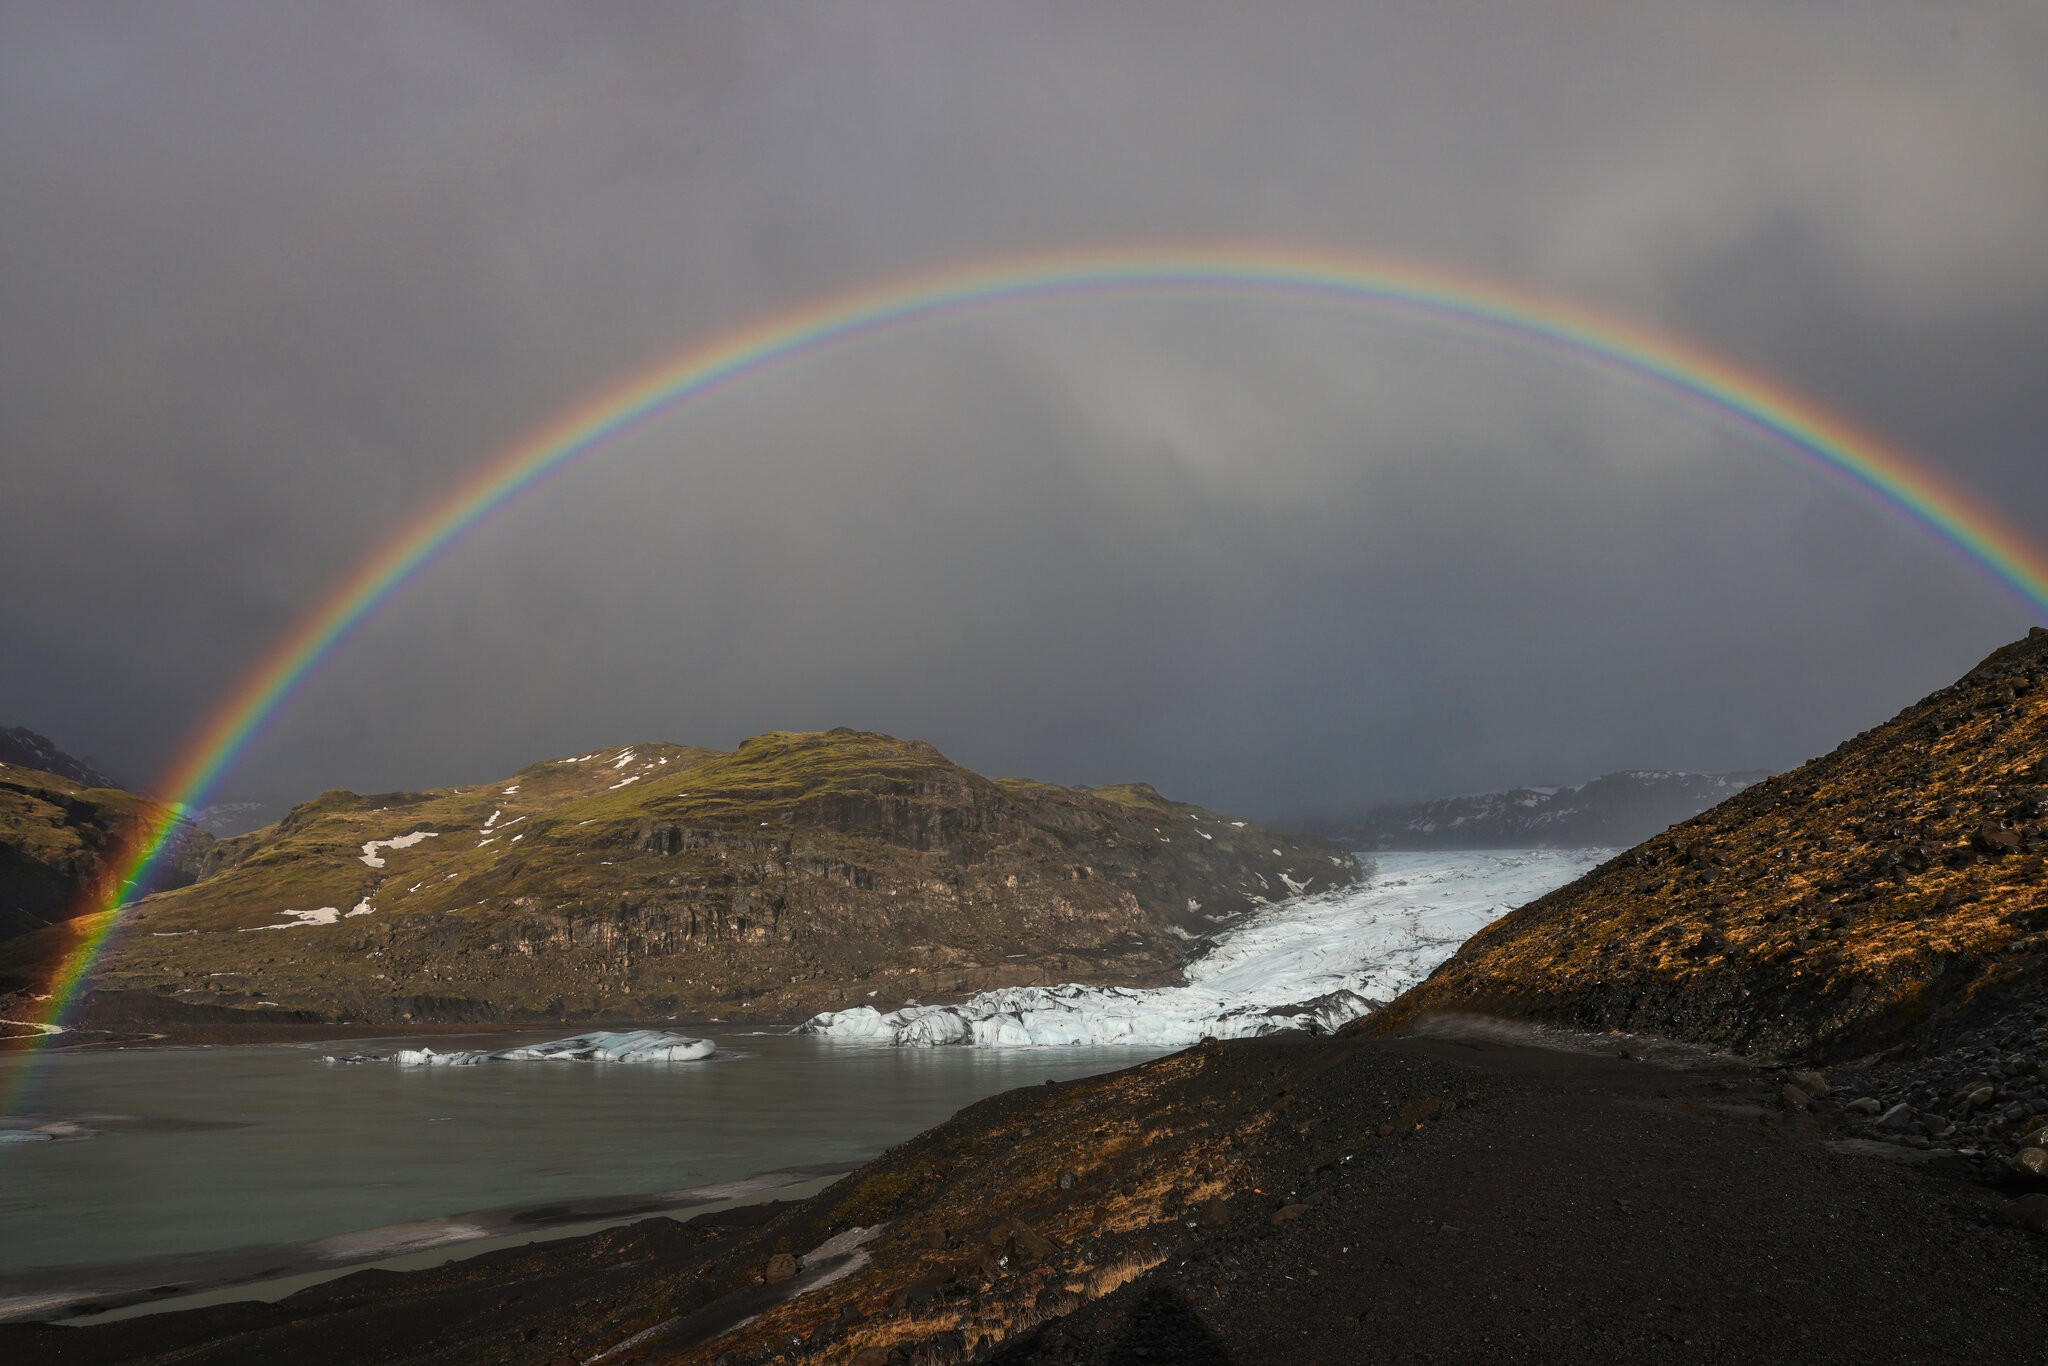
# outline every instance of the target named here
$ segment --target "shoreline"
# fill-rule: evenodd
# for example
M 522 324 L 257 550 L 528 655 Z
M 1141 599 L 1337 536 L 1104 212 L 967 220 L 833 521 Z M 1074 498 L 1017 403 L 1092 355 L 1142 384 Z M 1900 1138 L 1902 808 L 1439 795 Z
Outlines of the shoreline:
M 784 1359 L 822 1365 L 866 1356 L 1108 1366 L 1136 1360 L 1772 1360 L 1940 1356 L 2028 1360 L 2048 1327 L 2048 1306 L 2021 1289 L 2041 1264 L 2029 1197 L 1975 1183 L 1954 1161 L 1869 1152 L 1824 1087 L 1791 1104 L 1785 1070 L 1656 1036 L 1571 1031 L 1496 1020 L 1446 1017 L 1407 1037 L 1282 1035 L 1205 1043 L 1132 1068 L 990 1095 L 805 1198 L 685 1223 L 659 1218 L 480 1261 L 344 1280 L 272 1303 L 227 1304 L 130 1325 L 104 1315 L 0 1328 L 0 1343 L 70 1366 L 150 1361 L 291 1359 L 312 1366 L 389 1359 L 395 1342 L 417 1361 Z
M 603 1030 L 729 1031 L 737 1028 L 769 1031 L 795 1028 L 795 1024 L 770 1021 L 712 1019 L 689 1021 L 617 1021 L 449 1022 L 361 1024 L 323 1022 L 167 1023 L 155 1029 L 127 1031 L 72 1027 L 61 1032 L 0 1036 L 0 1057 L 54 1051 L 291 1045 L 430 1037 L 443 1038 L 557 1032 L 564 1035 Z
M 274 1302 L 303 1289 L 362 1271 L 411 1271 L 441 1266 L 509 1248 L 575 1238 L 652 1218 L 668 1218 L 680 1223 L 742 1206 L 808 1198 L 856 1166 L 837 1162 L 775 1169 L 739 1180 L 651 1193 L 500 1207 L 339 1233 L 303 1243 L 241 1247 L 98 1266 L 73 1266 L 0 1277 L 0 1323 L 87 1326 L 149 1315 L 237 1302 Z

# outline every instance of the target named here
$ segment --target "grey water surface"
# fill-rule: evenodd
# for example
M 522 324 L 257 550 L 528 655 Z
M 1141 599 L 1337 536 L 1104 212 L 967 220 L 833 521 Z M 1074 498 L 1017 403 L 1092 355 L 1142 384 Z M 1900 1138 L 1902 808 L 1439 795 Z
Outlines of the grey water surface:
M 0 1277 L 63 1267 L 85 1267 L 328 1238 L 338 1234 L 507 1206 L 677 1190 L 788 1168 L 862 1161 L 981 1098 L 1013 1087 L 1110 1071 L 1158 1055 L 1160 1049 L 917 1049 L 838 1044 L 812 1037 L 709 1032 L 721 1049 L 712 1060 L 664 1065 L 510 1062 L 452 1069 L 323 1064 L 322 1055 L 412 1046 L 497 1048 L 556 1036 L 536 1033 L 263 1046 L 57 1051 L 35 1058 L 29 1105 L 35 1119 L 75 1121 L 98 1136 L 79 1140 L 0 1144 Z M 12 1091 L 25 1056 L 0 1058 L 0 1095 Z

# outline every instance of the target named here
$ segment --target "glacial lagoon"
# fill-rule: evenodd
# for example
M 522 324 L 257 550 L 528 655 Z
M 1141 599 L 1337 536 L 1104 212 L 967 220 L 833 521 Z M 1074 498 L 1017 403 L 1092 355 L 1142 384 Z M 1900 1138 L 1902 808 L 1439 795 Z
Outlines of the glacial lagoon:
M 21 1310 L 59 1273 L 247 1248 L 292 1247 L 300 1263 L 309 1242 L 366 1253 L 445 1245 L 449 1256 L 493 1226 L 463 1214 L 715 1186 L 770 1171 L 856 1164 L 984 1097 L 1014 1087 L 1111 1071 L 1159 1055 L 1159 1048 L 1050 1050 L 922 1049 L 850 1045 L 812 1037 L 720 1031 L 692 1029 L 716 1041 L 717 1053 L 701 1061 L 635 1066 L 555 1062 L 451 1068 L 341 1066 L 321 1061 L 328 1053 L 456 1046 L 449 1036 L 295 1045 L 59 1051 L 40 1058 L 28 1103 L 34 1117 L 72 1122 L 95 1137 L 0 1145 L 0 1318 Z M 561 1038 L 561 1031 L 462 1036 L 459 1047 L 499 1049 Z M 11 1088 L 24 1055 L 0 1057 L 0 1089 Z M 90 1274 L 63 1274 L 66 1287 L 91 1282 Z

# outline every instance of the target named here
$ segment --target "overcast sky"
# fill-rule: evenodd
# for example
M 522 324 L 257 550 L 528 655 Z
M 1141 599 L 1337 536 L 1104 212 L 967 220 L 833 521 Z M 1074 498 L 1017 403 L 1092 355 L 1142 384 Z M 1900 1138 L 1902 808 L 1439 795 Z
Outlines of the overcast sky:
M 818 293 L 945 261 L 1133 239 L 1244 239 L 1376 251 L 1505 279 L 1658 325 L 1723 351 L 1880 430 L 2032 535 L 2048 526 L 2048 10 L 2020 3 L 1068 3 L 182 3 L 0 5 L 0 713 L 144 785 L 268 643 L 413 512 L 507 443 L 669 351 Z M 2031 615 L 1950 548 L 1754 437 L 1605 373 L 1372 312 L 1277 298 L 1180 295 L 1047 300 L 891 330 L 760 373 L 622 439 L 461 547 L 337 653 L 228 780 L 230 792 L 289 795 L 484 780 L 537 758 L 648 738 L 726 746 L 760 730 L 851 725 L 928 739 L 973 768 L 1071 782 L 1151 780 L 1170 793 L 1257 815 L 1339 801 L 1582 779 L 1617 767 L 1786 768 L 1877 722 L 2027 629 Z

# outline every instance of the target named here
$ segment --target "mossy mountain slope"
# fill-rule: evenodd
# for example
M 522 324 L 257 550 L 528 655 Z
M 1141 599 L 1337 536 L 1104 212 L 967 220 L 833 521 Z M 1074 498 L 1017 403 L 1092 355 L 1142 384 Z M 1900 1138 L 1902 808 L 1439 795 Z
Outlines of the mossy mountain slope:
M 203 882 L 136 905 L 98 981 L 108 1001 L 156 1001 L 167 1018 L 180 1008 L 290 1010 L 332 1020 L 541 1020 L 670 1016 L 788 1018 L 859 1002 L 883 1006 L 1003 984 L 1064 980 L 1159 981 L 1172 974 L 1194 939 L 1260 900 L 1353 880 L 1355 864 L 1335 848 L 1238 823 L 1137 787 L 1090 791 L 978 776 L 922 743 L 844 730 L 760 735 L 731 753 L 643 744 L 535 765 L 484 787 L 368 796 L 331 791 L 269 828 L 215 845 Z M 65 941 L 54 933 L 0 955 L 0 974 L 24 981 Z
M 111 866 L 141 824 L 162 819 L 162 807 L 147 797 L 58 773 L 0 761 L 0 941 L 69 920 L 90 907 L 92 890 L 116 874 Z M 169 857 L 161 863 L 157 886 L 175 886 L 192 882 L 210 851 L 213 839 L 195 826 L 182 825 Z
M 1373 1030 L 1394 1030 L 1434 1010 L 1523 1017 L 1583 1027 L 1637 1030 L 1781 1057 L 1830 1061 L 1902 1044 L 1932 1044 L 2001 1005 L 2048 994 L 2048 693 L 2048 631 L 2037 628 L 2025 639 L 1999 650 L 1961 680 L 1796 770 L 1767 780 L 1498 921 L 1372 1022 Z

